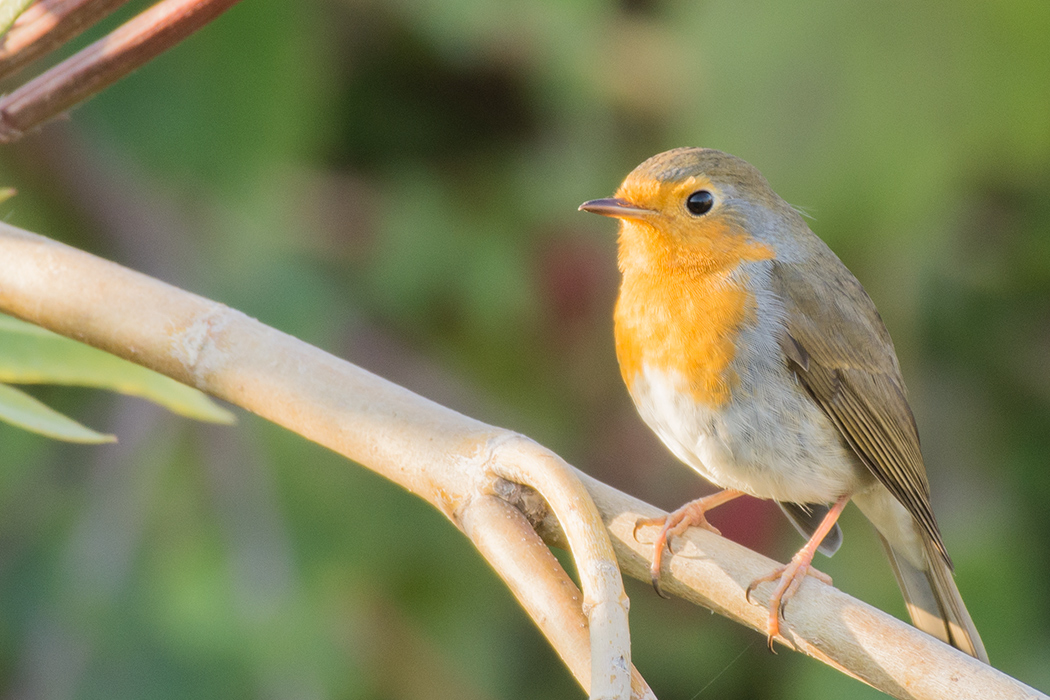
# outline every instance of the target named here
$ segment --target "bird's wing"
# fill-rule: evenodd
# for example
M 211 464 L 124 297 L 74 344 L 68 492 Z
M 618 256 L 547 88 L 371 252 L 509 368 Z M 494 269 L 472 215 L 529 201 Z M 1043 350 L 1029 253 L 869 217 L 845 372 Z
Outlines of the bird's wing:
M 950 562 L 933 515 L 916 424 L 905 395 L 902 380 L 891 339 L 872 301 L 852 273 L 827 249 L 815 251 L 825 270 L 836 270 L 838 274 L 808 275 L 796 265 L 774 263 L 771 275 L 774 288 L 786 308 L 786 334 L 779 340 L 789 365 L 808 392 L 841 432 L 850 446 L 883 485 L 905 506 L 928 535 L 950 567 Z

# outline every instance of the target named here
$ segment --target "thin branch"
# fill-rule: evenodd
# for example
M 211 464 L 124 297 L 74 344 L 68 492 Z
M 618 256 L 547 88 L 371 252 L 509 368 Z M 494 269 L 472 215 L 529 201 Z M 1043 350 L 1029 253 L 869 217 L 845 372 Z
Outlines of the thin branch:
M 220 15 L 240 0 L 163 0 L 96 42 L 0 99 L 0 143 L 12 142 L 28 131 L 90 97 L 176 44 Z
M 596 505 L 607 525 L 622 572 L 648 581 L 652 527 L 633 535 L 636 519 L 660 514 L 658 510 L 581 474 L 577 480 L 553 471 L 565 464 L 536 444 L 451 411 L 222 306 L 69 247 L 0 223 L 0 309 L 145 365 L 267 417 L 382 474 L 430 501 L 468 533 L 516 593 L 525 592 L 521 601 L 580 679 L 587 648 L 578 641 L 579 616 L 558 613 L 565 601 L 538 602 L 544 588 L 565 599 L 564 572 L 531 580 L 520 568 L 545 567 L 532 539 L 503 549 L 498 539 L 514 540 L 524 533 L 520 523 L 495 524 L 498 517 L 518 518 L 487 499 L 500 496 L 531 516 L 549 543 L 575 545 L 574 556 L 603 551 L 602 529 L 587 515 Z M 899 698 L 951 700 L 1018 698 L 1047 699 L 1044 694 L 815 579 L 808 579 L 788 604 L 781 642 Z M 771 560 L 703 530 L 692 529 L 678 540 L 678 553 L 668 559 L 662 589 L 764 632 L 769 585 L 755 591 L 756 606 L 745 601 L 744 591 L 749 582 L 775 568 Z M 599 572 L 595 581 L 581 575 L 587 600 L 603 603 L 583 610 L 596 630 L 595 609 L 607 611 L 623 592 L 612 586 L 600 593 L 593 588 L 609 582 L 602 564 L 582 562 L 580 572 Z M 592 679 L 629 657 L 615 649 L 610 653 L 591 633 Z M 508 486 L 506 478 L 537 486 L 554 513 L 527 490 Z M 580 525 L 589 532 L 561 535 L 561 529 Z M 614 633 L 606 638 L 611 645 L 627 640 Z M 568 494 L 545 493 L 544 489 L 568 489 Z M 591 496 L 574 491 L 581 481 Z M 635 685 L 636 696 L 647 690 Z
M 500 497 L 484 496 L 473 501 L 460 515 L 460 523 L 464 532 L 497 571 L 522 605 L 552 643 L 564 662 L 582 686 L 586 687 L 591 674 L 588 633 L 588 621 L 582 610 L 580 592 L 522 513 Z M 637 670 L 631 669 L 631 697 L 641 700 L 655 700 L 655 696 Z M 553 572 L 550 576 L 536 574 L 539 572 Z
M 530 485 L 541 494 L 568 535 L 568 551 L 574 553 L 583 590 L 601 591 L 601 595 L 585 595 L 583 610 L 589 621 L 591 656 L 602 666 L 592 669 L 591 695 L 599 697 L 616 697 L 619 688 L 628 686 L 631 666 L 629 632 L 626 613 L 629 606 L 614 552 L 605 527 L 595 520 L 598 511 L 572 469 L 559 457 L 531 440 L 513 435 L 500 443 L 499 458 L 493 462 L 493 472 L 507 481 Z
M 626 599 L 608 535 L 593 501 L 571 468 L 550 451 L 520 435 L 476 421 L 425 399 L 231 309 L 62 244 L 0 223 L 0 310 L 129 359 L 254 412 L 378 472 L 433 504 L 456 524 L 473 500 L 493 493 L 509 474 L 543 494 L 568 536 L 584 590 L 583 610 L 590 626 L 591 697 L 626 700 L 630 694 L 630 653 Z M 569 618 L 549 621 L 556 626 L 571 626 Z
M 0 34 L 6 32 L 11 25 L 22 15 L 32 0 L 0 0 Z
M 67 42 L 124 4 L 128 0 L 40 0 L 22 14 L 0 44 L 0 79 L 13 75 L 25 66 Z

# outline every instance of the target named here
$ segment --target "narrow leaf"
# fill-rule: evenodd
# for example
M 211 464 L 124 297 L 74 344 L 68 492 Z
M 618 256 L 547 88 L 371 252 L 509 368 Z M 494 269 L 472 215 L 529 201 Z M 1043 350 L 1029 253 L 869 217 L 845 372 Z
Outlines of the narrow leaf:
M 40 383 L 85 386 L 106 389 L 147 399 L 185 416 L 203 421 L 228 424 L 235 421 L 234 415 L 218 405 L 198 390 L 105 352 L 8 316 L 0 315 L 0 382 L 19 384 L 36 384 Z
M 116 441 L 116 436 L 95 432 L 74 420 L 50 408 L 33 397 L 19 390 L 0 383 L 0 419 L 18 427 L 56 439 L 81 443 L 103 443 Z

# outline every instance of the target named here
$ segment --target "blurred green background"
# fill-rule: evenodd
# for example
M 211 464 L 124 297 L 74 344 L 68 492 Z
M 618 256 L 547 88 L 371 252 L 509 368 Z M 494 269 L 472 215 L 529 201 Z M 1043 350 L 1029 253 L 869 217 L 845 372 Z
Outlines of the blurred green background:
M 619 378 L 612 346 L 611 311 L 617 284 L 614 223 L 575 211 L 584 199 L 610 195 L 627 172 L 651 154 L 683 144 L 718 147 L 755 163 L 863 281 L 894 337 L 922 434 L 934 502 L 964 596 L 996 666 L 1043 691 L 1050 689 L 1050 26 L 1050 5 L 1042 0 L 900 2 L 619 0 L 599 1 L 246 0 L 197 35 L 56 123 L 0 151 L 0 183 L 20 190 L 0 211 L 7 222 L 62 240 L 228 304 L 473 417 L 527 433 L 604 481 L 669 509 L 712 489 L 670 456 L 637 418 Z M 438 512 L 366 470 L 247 414 L 234 429 L 192 423 L 143 402 L 87 391 L 44 389 L 33 393 L 95 428 L 119 435 L 113 447 L 71 447 L 0 426 L 0 695 L 15 698 L 582 698 L 580 690 L 485 563 Z M 660 698 L 877 697 L 866 687 L 795 653 L 768 654 L 762 637 L 629 580 L 634 660 Z M 819 563 L 845 591 L 903 617 L 901 597 L 868 525 L 850 508 L 841 553 Z M 774 509 L 754 501 L 730 504 L 711 518 L 728 536 L 785 561 L 801 541 Z M 139 1 L 73 45 L 82 46 L 146 6 Z

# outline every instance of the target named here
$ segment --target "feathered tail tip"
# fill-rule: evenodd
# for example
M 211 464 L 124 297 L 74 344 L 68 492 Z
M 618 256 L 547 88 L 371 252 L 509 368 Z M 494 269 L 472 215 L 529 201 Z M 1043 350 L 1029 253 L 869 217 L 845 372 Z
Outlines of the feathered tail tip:
M 990 663 L 984 645 L 956 586 L 951 570 L 932 542 L 924 540 L 928 569 L 924 571 L 916 568 L 904 557 L 896 553 L 883 536 L 878 536 L 884 547 L 905 600 L 907 609 L 915 627 L 986 663 Z

